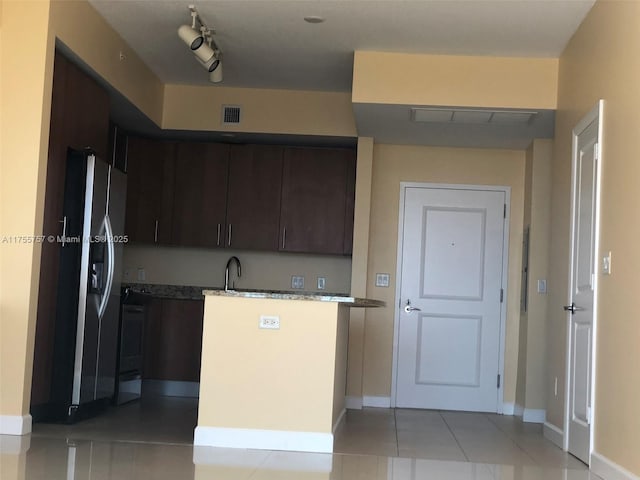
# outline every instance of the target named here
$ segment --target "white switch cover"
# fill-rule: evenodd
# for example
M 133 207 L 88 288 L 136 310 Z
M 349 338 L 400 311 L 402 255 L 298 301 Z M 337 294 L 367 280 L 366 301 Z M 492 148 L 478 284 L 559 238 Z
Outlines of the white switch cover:
M 144 268 L 138 268 L 137 271 L 137 280 L 140 281 L 146 281 L 146 273 Z
M 304 276 L 295 276 L 295 275 L 291 277 L 291 287 L 294 289 L 304 289 Z
M 547 283 L 546 279 L 539 279 L 537 282 L 537 292 L 541 294 L 543 294 L 547 293 Z
M 260 315 L 260 319 L 259 328 L 262 329 L 280 329 L 280 321 L 279 316 Z
M 376 281 L 375 285 L 378 287 L 389 287 L 389 285 L 390 275 L 386 273 L 376 273 Z
M 317 289 L 320 290 L 324 290 L 326 286 L 326 278 L 324 277 L 317 277 Z
M 611 273 L 611 251 L 610 251 L 606 253 L 607 254 L 603 257 L 602 264 L 602 273 L 605 275 L 610 275 Z

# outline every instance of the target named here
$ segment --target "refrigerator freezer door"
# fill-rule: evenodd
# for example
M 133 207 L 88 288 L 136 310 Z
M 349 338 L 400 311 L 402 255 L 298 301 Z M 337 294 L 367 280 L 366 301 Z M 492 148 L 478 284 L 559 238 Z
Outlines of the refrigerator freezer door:
M 104 227 L 104 220 L 107 210 L 107 196 L 109 180 L 109 167 L 106 163 L 97 160 L 93 154 L 86 157 L 87 168 L 82 246 L 80 288 L 74 373 L 74 379 L 72 395 L 72 404 L 79 405 L 95 400 L 97 389 L 96 381 L 98 362 L 98 352 L 100 329 L 100 320 L 98 312 L 103 289 L 93 290 L 89 288 L 93 276 L 99 274 L 91 268 L 92 264 L 104 263 L 106 257 L 102 251 L 104 246 L 97 242 L 93 242 L 101 233 Z M 105 285 L 106 266 L 101 269 L 101 278 L 98 283 Z

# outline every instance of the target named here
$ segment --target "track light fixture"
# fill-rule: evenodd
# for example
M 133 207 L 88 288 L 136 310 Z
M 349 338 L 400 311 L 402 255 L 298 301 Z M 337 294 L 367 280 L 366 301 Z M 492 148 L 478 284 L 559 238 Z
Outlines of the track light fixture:
M 208 27 L 193 4 L 188 6 L 192 19 L 192 25 L 183 25 L 178 28 L 178 36 L 187 44 L 199 63 L 210 73 L 209 78 L 211 82 L 218 83 L 223 80 L 222 73 L 222 53 L 220 49 L 213 38 L 214 30 Z

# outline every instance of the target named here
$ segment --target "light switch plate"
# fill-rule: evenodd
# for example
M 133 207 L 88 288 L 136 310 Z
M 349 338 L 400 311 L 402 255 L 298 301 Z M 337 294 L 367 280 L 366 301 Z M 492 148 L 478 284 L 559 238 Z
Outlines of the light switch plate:
M 320 290 L 324 290 L 326 287 L 326 278 L 324 277 L 317 277 L 317 289 Z
M 137 271 L 137 280 L 140 281 L 146 281 L 146 273 L 144 268 L 138 268 Z
M 304 276 L 297 276 L 295 275 L 291 277 L 291 288 L 294 289 L 304 289 Z
M 539 279 L 537 282 L 537 292 L 541 294 L 543 294 L 547 293 L 547 283 L 546 279 Z
M 610 275 L 611 273 L 611 251 L 610 251 L 605 254 L 605 255 L 602 260 L 602 273 L 605 275 Z
M 390 275 L 386 273 L 376 273 L 376 281 L 375 285 L 378 287 L 389 287 L 389 285 Z

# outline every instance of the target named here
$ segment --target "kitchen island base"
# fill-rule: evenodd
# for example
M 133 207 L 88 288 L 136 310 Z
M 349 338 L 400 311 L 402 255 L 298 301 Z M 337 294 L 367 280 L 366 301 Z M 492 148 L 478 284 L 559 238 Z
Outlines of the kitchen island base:
M 198 422 L 193 445 L 237 448 L 299 451 L 328 453 L 333 451 L 333 433 L 344 416 L 349 312 L 347 304 L 337 301 L 324 301 L 247 297 L 238 292 L 205 292 L 205 301 Z M 273 319 L 277 319 L 278 328 L 274 328 Z

